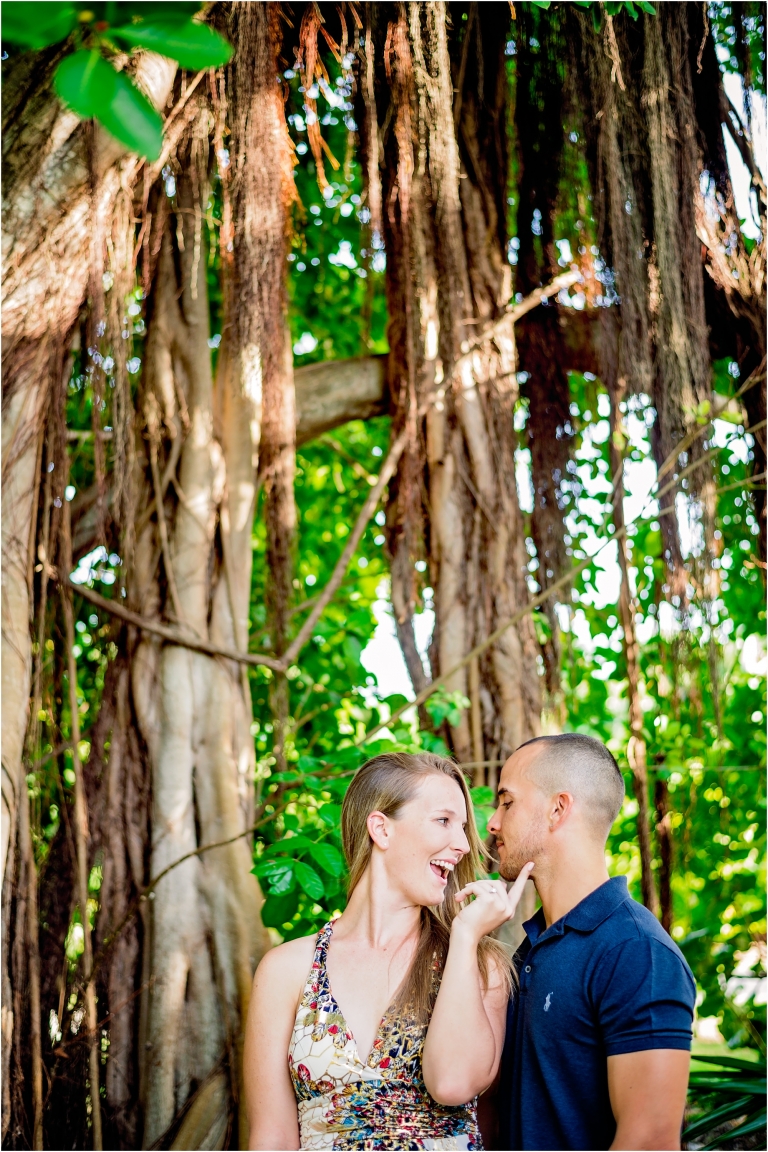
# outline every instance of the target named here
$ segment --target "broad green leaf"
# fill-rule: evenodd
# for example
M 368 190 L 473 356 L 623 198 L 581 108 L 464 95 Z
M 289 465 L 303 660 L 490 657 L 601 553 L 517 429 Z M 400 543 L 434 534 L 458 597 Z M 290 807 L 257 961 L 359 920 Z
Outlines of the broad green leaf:
M 324 885 L 318 873 L 309 865 L 301 861 L 297 861 L 294 866 L 294 870 L 297 881 L 306 894 L 316 901 L 321 899 L 324 893 Z
M 267 860 L 259 863 L 251 870 L 261 879 L 266 879 L 270 885 L 270 894 L 285 894 L 291 891 L 294 885 L 294 867 L 292 863 L 282 860 Z
M 158 158 L 162 149 L 163 125 L 162 118 L 149 101 L 124 73 L 116 73 L 116 85 L 109 107 L 97 111 L 96 118 L 114 137 L 130 149 L 152 161 Z
M 62 101 L 82 118 L 87 119 L 96 115 L 109 105 L 114 95 L 117 73 L 101 56 L 96 50 L 87 51 L 83 50 L 65 58 L 56 69 L 53 81 L 54 89 Z
M 77 24 L 77 14 L 74 5 L 43 1 L 6 3 L 2 5 L 1 22 L 2 29 L 1 36 L 3 42 L 14 43 L 27 48 L 39 49 L 55 43 L 67 37 Z
M 342 855 L 332 844 L 322 842 L 312 844 L 309 851 L 313 859 L 321 868 L 332 876 L 338 877 L 344 873 L 344 861 Z
M 181 24 L 171 19 L 151 19 L 111 29 L 109 35 L 130 47 L 142 47 L 177 61 L 182 68 L 194 70 L 221 66 L 229 61 L 233 49 L 222 36 L 209 26 L 189 20 Z
M 308 837 L 301 835 L 285 837 L 268 848 L 267 851 L 271 857 L 278 853 L 288 854 L 292 856 L 303 854 L 312 847 L 312 842 Z
M 295 876 L 294 869 L 289 868 L 272 879 L 269 890 L 270 894 L 286 894 L 293 890 L 295 883 Z
M 162 119 L 148 100 L 124 73 L 119 73 L 94 50 L 88 51 L 82 50 L 64 59 L 58 67 L 54 76 L 54 88 L 61 99 L 82 118 L 95 117 L 114 137 L 131 150 L 151 160 L 158 159 L 162 145 Z
M 338 804 L 327 803 L 318 812 L 319 817 L 328 827 L 336 828 L 340 825 L 341 808 Z
M 496 797 L 493 791 L 490 787 L 482 786 L 471 788 L 470 793 L 473 803 L 478 806 L 490 806 L 494 805 Z
M 262 923 L 267 927 L 279 928 L 292 919 L 298 908 L 299 893 L 294 891 L 282 895 L 270 894 L 261 909 L 261 915 Z
M 109 20 L 110 24 L 122 24 L 135 18 L 146 19 L 149 6 L 146 0 L 117 0 L 116 4 L 104 2 L 90 5 L 97 19 Z M 159 19 L 185 22 L 204 7 L 202 0 L 152 0 L 151 11 L 153 22 Z

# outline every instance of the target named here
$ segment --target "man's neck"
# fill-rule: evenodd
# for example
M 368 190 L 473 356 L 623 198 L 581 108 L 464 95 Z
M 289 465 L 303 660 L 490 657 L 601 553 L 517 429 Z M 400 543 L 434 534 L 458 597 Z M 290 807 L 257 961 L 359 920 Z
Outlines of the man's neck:
M 603 851 L 598 853 L 580 854 L 578 859 L 549 860 L 538 876 L 535 868 L 532 876 L 541 901 L 547 927 L 559 920 L 584 899 L 609 879 Z

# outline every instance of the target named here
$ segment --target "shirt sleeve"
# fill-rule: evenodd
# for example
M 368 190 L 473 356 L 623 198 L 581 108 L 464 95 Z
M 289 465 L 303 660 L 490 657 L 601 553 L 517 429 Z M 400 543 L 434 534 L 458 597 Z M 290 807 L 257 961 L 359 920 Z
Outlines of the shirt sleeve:
M 592 996 L 606 1051 L 608 1056 L 654 1049 L 690 1050 L 696 991 L 691 973 L 683 959 L 661 941 L 648 937 L 621 942 L 604 957 L 595 974 Z

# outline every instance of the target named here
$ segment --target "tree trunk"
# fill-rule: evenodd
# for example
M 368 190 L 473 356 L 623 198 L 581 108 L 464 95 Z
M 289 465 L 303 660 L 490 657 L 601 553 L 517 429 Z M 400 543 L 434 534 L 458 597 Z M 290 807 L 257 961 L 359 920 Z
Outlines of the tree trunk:
M 166 419 L 178 417 L 175 396 L 182 395 L 189 422 L 179 460 L 178 503 L 170 512 L 164 586 L 177 588 L 175 612 L 166 593 L 166 612 L 182 616 L 178 623 L 215 643 L 237 648 L 245 642 L 242 624 L 248 614 L 249 556 L 228 581 L 217 522 L 225 491 L 246 508 L 229 508 L 229 554 L 243 560 L 243 538 L 249 541 L 253 501 L 253 457 L 258 447 L 258 397 L 249 401 L 228 371 L 228 356 L 214 391 L 210 360 L 205 258 L 195 254 L 194 221 L 203 210 L 208 136 L 201 125 L 178 181 L 177 236 L 184 236 L 184 250 L 174 250 L 166 233 L 155 286 L 147 353 L 148 397 L 159 395 L 166 403 Z M 144 1109 L 144 1147 L 161 1138 L 191 1094 L 225 1060 L 235 1102 L 238 1098 L 240 1036 L 254 968 L 269 942 L 259 920 L 260 893 L 250 870 L 250 848 L 245 838 L 213 853 L 184 861 L 157 884 L 149 918 L 146 969 L 151 979 L 142 1023 L 141 1092 Z M 237 834 L 252 822 L 253 743 L 250 734 L 250 698 L 245 698 L 239 668 L 183 649 L 142 639 L 133 662 L 133 694 L 152 769 L 151 876 L 156 875 L 196 848 Z M 135 584 L 141 610 L 148 614 L 162 605 L 162 590 L 153 573 L 157 547 L 149 538 L 138 540 Z M 212 1116 L 207 1137 L 215 1142 L 226 1132 L 230 1117 L 229 1093 L 223 1094 L 224 1113 Z
M 2 826 L 0 833 L 0 865 L 5 880 L 6 865 L 16 843 L 18 802 L 26 802 L 22 755 L 28 720 L 32 655 L 30 622 L 33 569 L 38 559 L 47 564 L 49 556 L 40 556 L 35 537 L 44 420 L 53 388 L 64 372 L 69 336 L 84 300 L 94 260 L 103 260 L 106 252 L 94 250 L 93 236 L 107 236 L 121 181 L 129 185 L 138 162 L 135 157 L 120 160 L 123 149 L 104 133 L 86 128 L 54 95 L 50 83 L 62 49 L 19 55 L 4 79 L 3 128 L 3 322 L 2 488 L 3 492 L 2 558 Z M 172 62 L 146 54 L 139 63 L 140 81 L 158 106 L 164 106 L 176 68 Z M 2 1020 L 4 1082 L 9 1083 L 9 1060 L 13 1026 L 13 1007 L 8 977 L 4 968 Z M 3 1134 L 10 1119 L 8 1108 L 3 1107 Z M 55 482 L 61 499 L 63 481 Z M 14 867 L 5 886 L 13 883 Z
M 279 459 L 292 456 L 293 427 L 292 380 L 285 366 L 284 272 L 289 151 L 282 102 L 276 80 L 275 12 L 263 5 L 234 4 L 229 32 L 236 51 L 226 79 L 231 111 L 232 208 L 238 228 L 225 272 L 225 323 L 216 381 L 211 378 L 205 255 L 196 254 L 196 232 L 206 200 L 207 128 L 199 124 L 179 173 L 176 241 L 166 234 L 157 275 L 148 344 L 148 405 L 153 396 L 167 428 L 187 421 L 174 488 L 178 501 L 166 509 L 168 548 L 158 547 L 153 526 L 137 548 L 137 586 L 141 611 L 150 614 L 162 604 L 178 624 L 219 645 L 246 650 L 251 580 L 251 539 L 264 391 L 291 426 L 289 445 L 280 444 Z M 140 1047 L 145 1147 L 162 1137 L 190 1098 L 196 1084 L 201 1086 L 174 1140 L 186 1147 L 220 1147 L 241 1097 L 242 1033 L 254 969 L 269 942 L 259 916 L 261 896 L 251 868 L 250 842 L 243 837 L 229 846 L 179 863 L 156 887 L 150 915 L 147 971 L 151 974 Z M 133 693 L 152 765 L 151 874 L 155 876 L 195 848 L 238 834 L 252 822 L 254 757 L 250 689 L 242 668 L 179 648 L 143 640 L 134 660 Z M 236 1109 L 240 1144 L 246 1147 L 247 1127 L 243 1109 Z M 158 551 L 163 552 L 164 581 L 160 586 L 152 570 Z M 280 491 L 291 490 L 290 467 Z
M 422 672 L 410 635 L 416 596 L 415 558 L 426 554 L 437 619 L 430 655 L 433 676 L 448 670 L 526 600 L 525 547 L 515 483 L 513 409 L 517 396 L 515 342 L 511 322 L 498 324 L 511 293 L 505 247 L 506 176 L 504 39 L 506 16 L 494 6 L 471 5 L 462 40 L 449 41 L 445 4 L 399 4 L 386 23 L 377 12 L 374 39 L 380 46 L 376 98 L 383 141 L 385 226 L 391 350 L 388 377 L 394 412 L 394 432 L 405 426 L 410 437 L 391 493 L 389 515 L 393 592 L 403 650 L 416 685 Z M 472 708 L 451 733 L 452 748 L 463 761 L 505 759 L 521 741 L 538 732 L 540 705 L 535 637 L 529 617 L 480 658 L 476 674 L 459 671 L 446 689 L 472 695 Z M 484 339 L 484 329 L 495 323 L 494 339 Z M 474 780 L 485 782 L 482 764 Z

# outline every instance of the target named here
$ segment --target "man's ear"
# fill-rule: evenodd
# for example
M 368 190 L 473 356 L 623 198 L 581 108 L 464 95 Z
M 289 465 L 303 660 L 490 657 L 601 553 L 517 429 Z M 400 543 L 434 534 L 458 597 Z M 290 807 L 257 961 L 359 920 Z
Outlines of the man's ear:
M 371 812 L 367 819 L 367 828 L 371 839 L 375 845 L 384 850 L 388 849 L 389 843 L 389 820 L 384 814 L 378 811 Z
M 555 795 L 552 800 L 552 804 L 550 809 L 549 822 L 550 831 L 554 831 L 563 826 L 573 809 L 574 802 L 574 798 L 572 794 L 565 792 L 560 792 Z

